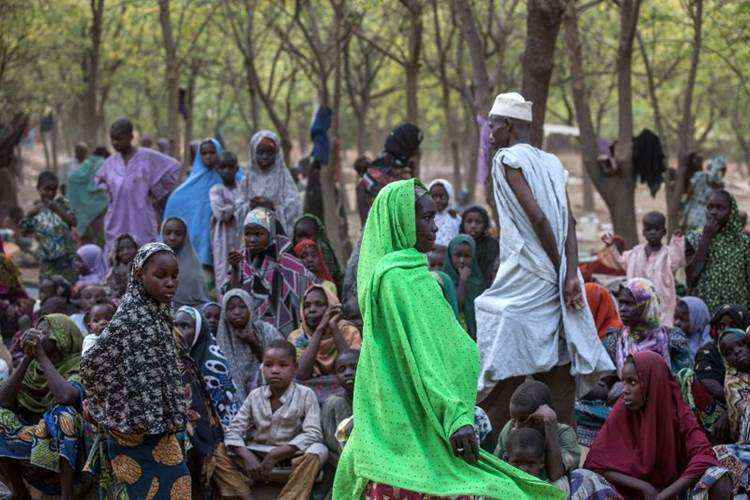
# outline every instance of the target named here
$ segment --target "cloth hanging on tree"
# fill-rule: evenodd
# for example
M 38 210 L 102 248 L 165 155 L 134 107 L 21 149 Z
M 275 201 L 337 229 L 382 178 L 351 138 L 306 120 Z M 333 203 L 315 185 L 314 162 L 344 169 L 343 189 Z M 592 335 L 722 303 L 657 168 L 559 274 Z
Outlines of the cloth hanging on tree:
M 633 157 L 634 173 L 640 180 L 640 182 L 649 186 L 651 196 L 654 197 L 659 190 L 664 180 L 663 174 L 666 170 L 665 163 L 665 158 L 660 139 L 655 133 L 648 129 L 644 129 L 640 134 L 633 139 L 632 152 Z

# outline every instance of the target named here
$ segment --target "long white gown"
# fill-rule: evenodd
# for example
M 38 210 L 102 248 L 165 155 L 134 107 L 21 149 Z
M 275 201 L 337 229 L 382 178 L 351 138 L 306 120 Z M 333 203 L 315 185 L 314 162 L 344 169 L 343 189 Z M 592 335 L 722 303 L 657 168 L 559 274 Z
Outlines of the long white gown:
M 499 269 L 493 284 L 475 302 L 477 321 L 477 341 L 481 356 L 481 372 L 478 387 L 480 398 L 487 395 L 500 380 L 515 376 L 546 372 L 558 365 L 571 363 L 571 374 L 579 378 L 580 385 L 589 387 L 600 372 L 613 370 L 614 366 L 599 339 L 592 315 L 585 300 L 583 310 L 570 310 L 562 300 L 566 269 L 565 244 L 568 228 L 568 207 L 566 193 L 568 174 L 557 157 L 526 144 L 518 144 L 495 153 L 492 173 L 495 186 L 495 197 L 501 228 Z M 522 170 L 534 197 L 550 223 L 562 260 L 559 274 L 543 249 L 531 223 L 506 180 L 503 164 Z M 579 272 L 582 291 L 584 286 Z

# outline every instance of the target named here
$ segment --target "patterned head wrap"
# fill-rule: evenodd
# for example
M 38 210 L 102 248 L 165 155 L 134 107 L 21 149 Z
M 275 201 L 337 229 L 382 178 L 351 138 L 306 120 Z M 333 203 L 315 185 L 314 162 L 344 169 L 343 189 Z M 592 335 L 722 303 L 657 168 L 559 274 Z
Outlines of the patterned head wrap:
M 246 227 L 250 225 L 256 225 L 265 229 L 269 234 L 269 241 L 272 242 L 276 235 L 276 222 L 273 213 L 269 210 L 263 207 L 257 207 L 247 213 L 244 222 L 243 227 Z

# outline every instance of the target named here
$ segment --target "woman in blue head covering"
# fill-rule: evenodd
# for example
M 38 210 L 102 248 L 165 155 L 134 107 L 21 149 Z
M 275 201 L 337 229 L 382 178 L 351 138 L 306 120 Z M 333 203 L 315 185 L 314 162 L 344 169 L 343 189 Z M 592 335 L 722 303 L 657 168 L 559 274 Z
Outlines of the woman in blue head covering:
M 219 163 L 219 157 L 223 150 L 218 140 L 211 138 L 200 142 L 199 153 L 195 158 L 190 175 L 169 197 L 164 213 L 163 220 L 171 218 L 180 218 L 187 224 L 189 236 L 201 265 L 212 266 L 212 261 L 210 227 L 211 211 L 209 197 L 210 188 L 214 185 L 222 182 L 220 177 L 216 170 Z M 244 176 L 241 168 L 237 174 L 237 181 L 242 180 Z

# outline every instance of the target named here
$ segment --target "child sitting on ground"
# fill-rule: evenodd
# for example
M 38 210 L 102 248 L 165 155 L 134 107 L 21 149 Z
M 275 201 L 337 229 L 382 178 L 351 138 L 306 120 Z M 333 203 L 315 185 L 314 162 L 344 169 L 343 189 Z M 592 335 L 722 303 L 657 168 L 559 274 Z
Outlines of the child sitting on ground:
M 501 458 L 508 453 L 508 445 L 510 433 L 517 428 L 532 428 L 541 433 L 545 439 L 545 451 L 544 466 L 539 473 L 539 477 L 554 483 L 568 472 L 579 465 L 580 459 L 580 451 L 575 432 L 570 426 L 558 423 L 556 414 L 552 407 L 552 399 L 550 391 L 546 384 L 532 379 L 524 382 L 515 390 L 510 400 L 510 410 L 511 420 L 502 428 L 494 454 Z
M 626 271 L 628 280 L 638 277 L 646 278 L 654 283 L 662 304 L 661 325 L 672 327 L 677 298 L 676 294 L 674 274 L 679 268 L 685 266 L 685 250 L 684 237 L 679 233 L 675 233 L 668 246 L 663 246 L 662 241 L 667 232 L 665 216 L 659 212 L 648 212 L 643 219 L 643 235 L 647 243 L 638 245 L 631 250 L 621 253 L 614 244 L 612 235 L 603 235 L 602 240 L 611 251 L 615 258 Z
M 118 299 L 123 296 L 127 288 L 132 264 L 134 258 L 138 250 L 138 245 L 134 238 L 129 234 L 123 234 L 117 237 L 110 253 L 108 262 L 110 269 L 106 279 L 107 284 L 113 292 L 114 297 Z
M 339 424 L 345 419 L 352 416 L 353 411 L 352 406 L 354 391 L 354 383 L 357 366 L 359 359 L 359 350 L 349 350 L 339 355 L 336 359 L 334 364 L 337 379 L 339 383 L 345 390 L 345 396 L 332 395 L 324 402 L 321 412 L 321 422 L 324 441 L 329 450 L 330 456 L 329 462 L 336 467 L 341 451 L 336 435 L 336 430 Z
M 295 348 L 289 341 L 275 340 L 264 349 L 262 371 L 267 384 L 252 391 L 245 400 L 226 433 L 225 442 L 230 451 L 240 459 L 240 468 L 235 467 L 236 476 L 233 481 L 222 481 L 218 489 L 222 496 L 251 499 L 252 483 L 273 480 L 276 467 L 291 463 L 292 472 L 277 499 L 289 500 L 309 498 L 315 480 L 320 469 L 327 459 L 328 453 L 323 441 L 320 423 L 320 410 L 313 390 L 293 382 L 297 366 Z M 217 467 L 227 467 L 225 463 L 217 463 Z
M 236 155 L 229 151 L 224 151 L 221 155 L 217 172 L 222 179 L 222 183 L 213 185 L 209 192 L 210 205 L 212 213 L 210 224 L 211 228 L 211 241 L 215 281 L 215 287 L 220 297 L 229 278 L 230 269 L 227 264 L 227 258 L 230 251 L 240 249 L 240 223 L 236 219 L 237 204 L 239 200 L 238 185 L 236 178 L 239 166 Z
M 40 198 L 19 225 L 23 236 L 33 235 L 38 244 L 36 255 L 39 262 L 39 276 L 40 280 L 53 275 L 60 274 L 71 283 L 75 282 L 77 276 L 74 264 L 76 253 L 76 247 L 73 236 L 73 229 L 76 224 L 76 218 L 72 213 L 66 199 L 58 196 L 59 181 L 57 176 L 48 170 L 39 174 L 37 182 L 37 189 Z
M 86 352 L 89 348 L 93 346 L 99 336 L 112 318 L 116 309 L 113 304 L 106 302 L 101 302 L 93 305 L 84 316 L 85 323 L 89 333 L 83 338 L 82 354 Z
M 294 255 L 304 264 L 305 268 L 313 274 L 320 280 L 320 284 L 334 295 L 337 295 L 337 287 L 329 270 L 325 262 L 323 254 L 317 242 L 310 239 L 301 239 L 293 248 Z
M 322 285 L 311 285 L 304 294 L 300 311 L 301 327 L 291 332 L 288 339 L 297 349 L 299 367 L 296 374 L 298 380 L 303 381 L 327 375 L 334 375 L 335 371 L 334 364 L 339 354 L 350 349 L 358 349 L 361 345 L 361 336 L 359 330 L 347 321 L 341 319 L 341 306 L 338 298 Z M 319 399 L 324 400 L 329 394 L 319 394 Z
M 538 431 L 531 428 L 516 428 L 509 433 L 507 443 L 507 450 L 504 457 L 505 461 L 529 474 L 541 479 L 548 480 L 543 476 L 546 455 L 545 448 L 545 437 Z M 552 484 L 569 494 L 569 485 L 567 477 L 563 476 Z
M 107 299 L 107 292 L 105 288 L 94 284 L 85 286 L 80 290 L 77 301 L 80 311 L 70 316 L 83 336 L 87 336 L 90 332 L 87 327 L 84 317 L 91 309 L 96 304 L 104 303 Z

